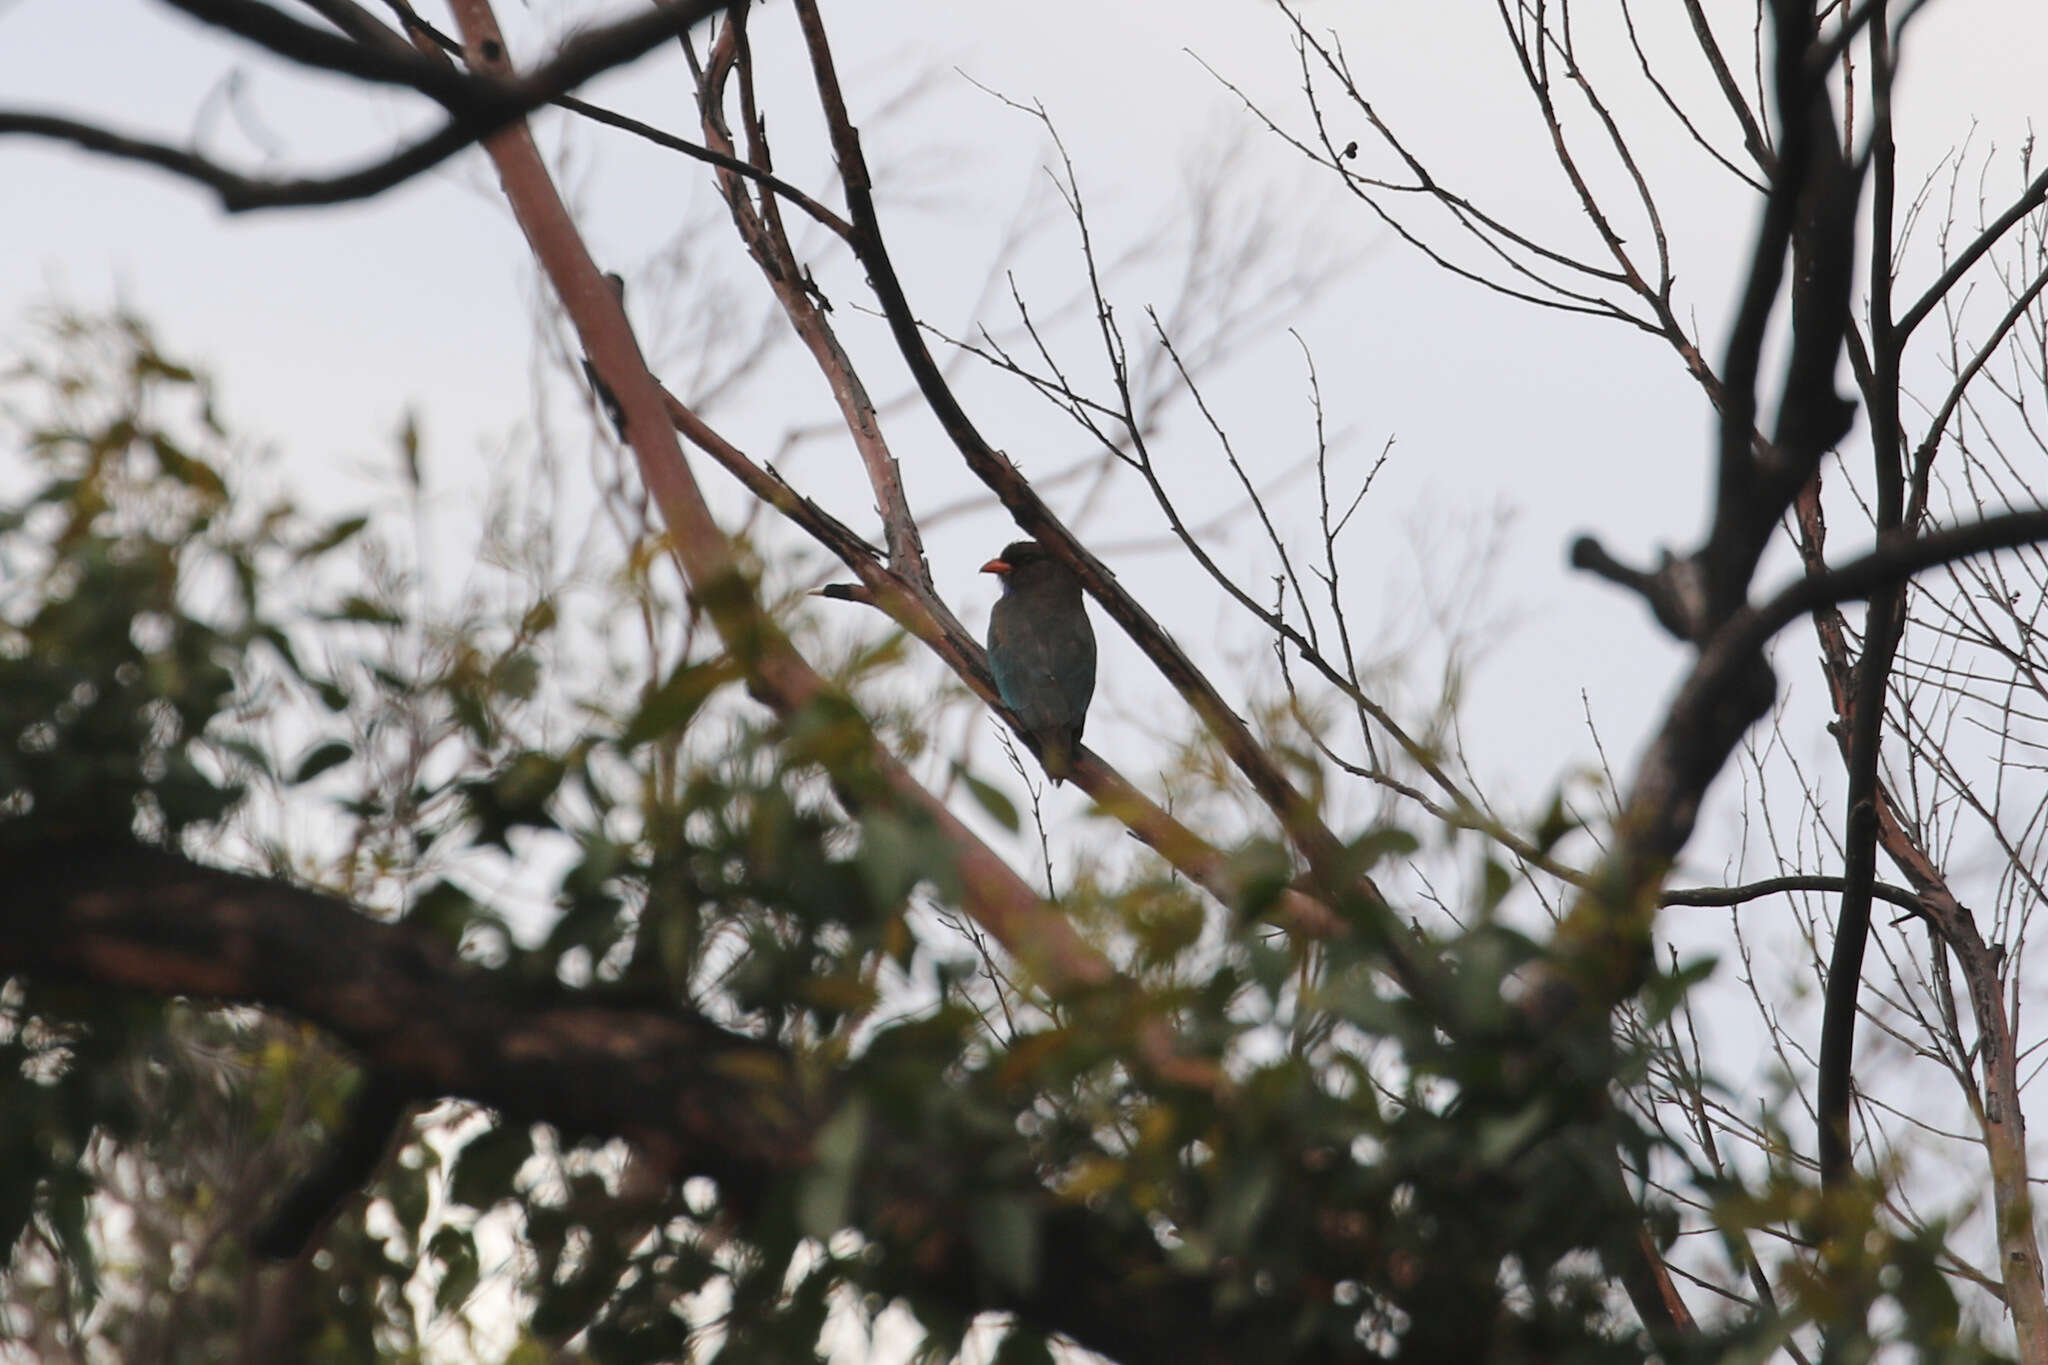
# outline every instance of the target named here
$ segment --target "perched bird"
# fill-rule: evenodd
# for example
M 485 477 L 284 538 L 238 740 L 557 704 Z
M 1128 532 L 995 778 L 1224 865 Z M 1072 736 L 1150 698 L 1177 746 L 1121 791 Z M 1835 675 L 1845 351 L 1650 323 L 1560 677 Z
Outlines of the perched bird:
M 1095 685 L 1096 645 L 1084 603 L 1081 583 L 1068 567 L 1037 541 L 1012 542 L 980 570 L 1000 576 L 1004 593 L 992 610 L 987 639 L 989 661 L 1001 699 L 1020 721 L 1048 776 L 1058 783 L 1070 775 Z

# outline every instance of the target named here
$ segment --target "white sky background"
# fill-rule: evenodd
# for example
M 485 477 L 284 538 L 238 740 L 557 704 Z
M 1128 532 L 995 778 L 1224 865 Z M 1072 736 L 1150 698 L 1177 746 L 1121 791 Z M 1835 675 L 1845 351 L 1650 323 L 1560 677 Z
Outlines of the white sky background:
M 1390 436 L 1396 452 L 1347 537 L 1357 622 L 1412 625 L 1417 576 L 1454 583 L 1443 557 L 1466 551 L 1501 513 L 1513 516 L 1487 601 L 1489 618 L 1514 620 L 1471 680 L 1465 714 L 1469 753 L 1491 792 L 1526 810 L 1570 766 L 1591 761 L 1581 691 L 1623 773 L 1676 678 L 1682 658 L 1635 600 L 1565 567 L 1570 538 L 1590 530 L 1626 561 L 1696 543 L 1705 521 L 1712 428 L 1705 402 L 1664 344 L 1615 324 L 1539 311 L 1446 276 L 1384 232 L 1366 210 L 1257 127 L 1188 53 L 1193 51 L 1294 129 L 1306 129 L 1292 50 L 1279 15 L 1256 0 L 1035 0 L 1027 4 L 896 0 L 825 6 L 841 71 L 880 184 L 884 225 L 913 301 L 930 321 L 958 331 L 1019 214 L 1047 215 L 1046 234 L 1010 261 L 1026 291 L 1049 307 L 1079 280 L 1071 233 L 1050 197 L 1042 132 L 955 73 L 1047 108 L 1073 157 L 1100 246 L 1134 242 L 1180 204 L 1191 168 L 1241 141 L 1231 192 L 1278 214 L 1314 249 L 1352 257 L 1288 323 L 1311 347 L 1351 484 Z M 471 503 L 493 452 L 529 418 L 535 279 L 523 244 L 478 152 L 366 205 L 224 217 L 204 191 L 154 171 L 20 138 L 0 140 L 0 340 L 20 336 L 33 306 L 128 304 L 154 323 L 165 346 L 214 370 L 231 427 L 274 443 L 305 498 L 340 513 L 390 496 L 391 435 L 408 407 L 423 415 L 433 491 L 455 513 Z M 61 112 L 204 149 L 234 166 L 283 174 L 339 169 L 383 153 L 434 116 L 426 100 L 296 73 L 157 4 L 0 0 L 0 105 Z M 1485 0 L 1308 3 L 1311 26 L 1337 26 L 1377 106 L 1439 173 L 1502 217 L 1580 247 L 1590 243 Z M 1910 33 L 1898 102 L 1903 191 L 1976 127 L 1976 147 L 2017 148 L 2048 91 L 2048 7 L 2037 0 L 1938 0 Z M 1660 194 L 1684 302 L 1716 357 L 1756 201 L 1694 149 L 1636 77 L 1610 4 L 1583 4 L 1584 33 Z M 713 204 L 707 167 L 553 112 L 537 119 L 545 149 L 570 153 L 565 178 L 600 261 L 629 272 Z M 1276 473 L 1308 452 L 1312 431 L 1299 347 L 1277 326 L 1208 380 L 1207 394 L 1252 468 Z M 1124 582 L 1235 695 L 1257 637 L 1176 553 L 1113 557 Z M 1159 717 L 1170 693 L 1098 616 L 1104 675 L 1089 740 L 1140 781 L 1157 750 L 1138 732 L 1193 724 Z M 966 383 L 970 409 L 1028 473 L 1049 473 L 1086 449 L 1065 417 L 984 377 Z M 764 458 L 787 423 L 828 412 L 816 372 L 783 357 L 712 415 L 728 434 Z M 580 93 L 686 136 L 696 136 L 685 71 L 670 48 Z M 973 570 L 1010 532 L 998 513 L 936 531 L 928 544 L 941 586 L 971 628 L 983 623 L 995 586 Z M 763 93 L 782 174 L 811 189 L 830 185 L 830 164 L 787 62 Z M 903 383 L 880 324 L 851 310 L 860 279 L 818 233 L 801 238 L 879 395 Z M 927 420 L 890 424 L 914 506 L 937 507 L 976 487 Z M 850 448 L 830 442 L 805 451 L 791 476 L 858 529 L 873 533 L 872 501 Z M 1157 452 L 1193 508 L 1222 508 L 1239 495 L 1206 432 L 1183 421 Z M 568 23 L 619 7 L 505 0 L 500 15 L 528 57 Z M 1705 88 L 1675 4 L 1643 0 L 1637 19 L 1674 80 Z M 1131 479 L 1087 535 L 1104 544 L 1155 538 L 1164 524 Z M 1172 301 L 1158 270 L 1110 283 L 1134 342 L 1146 303 Z M 1270 554 L 1239 524 L 1218 558 L 1255 584 L 1271 572 Z M 752 22 L 757 51 L 793 57 L 789 7 L 770 2 Z M 1305 484 L 1280 500 L 1283 530 L 1313 534 Z M 695 300 L 633 298 L 644 339 L 663 306 L 686 316 Z M 222 93 L 232 71 L 265 141 L 249 137 Z M 879 122 L 876 104 L 928 76 L 919 100 Z M 1719 875 L 1720 851 L 1706 833 L 1694 847 L 1700 881 Z M 1838 519 L 1833 552 L 1845 555 L 1864 535 Z M 706 461 L 699 477 L 721 495 L 729 481 Z

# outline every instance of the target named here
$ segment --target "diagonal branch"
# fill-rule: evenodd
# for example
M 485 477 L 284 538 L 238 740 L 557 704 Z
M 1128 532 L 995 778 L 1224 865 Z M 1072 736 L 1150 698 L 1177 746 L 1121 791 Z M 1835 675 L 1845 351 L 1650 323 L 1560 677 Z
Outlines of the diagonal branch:
M 855 252 L 866 269 L 899 348 L 928 404 L 972 471 L 999 497 L 1021 527 L 1060 554 L 1088 590 L 1186 700 L 1303 853 L 1323 895 L 1360 899 L 1380 919 L 1393 968 L 1411 990 L 1425 987 L 1425 973 L 1416 947 L 1369 880 L 1346 872 L 1342 845 L 1310 801 L 1299 792 L 1185 652 L 1058 519 L 1012 463 L 987 442 L 959 402 L 930 353 L 884 243 L 859 135 L 848 114 L 819 12 L 813 0 L 798 0 L 797 7 L 856 231 Z
M 294 22 L 266 6 L 241 0 L 188 0 L 186 7 L 200 17 L 232 27 L 231 20 L 274 51 L 304 63 L 421 90 L 452 111 L 442 127 L 385 158 L 333 176 L 285 179 L 246 176 L 180 147 L 119 133 L 61 115 L 0 109 L 0 135 L 22 134 L 66 142 L 101 154 L 156 166 L 212 189 L 227 212 L 340 203 L 374 196 L 426 171 L 603 72 L 632 61 L 725 6 L 724 0 L 683 0 L 568 40 L 550 61 L 523 78 L 493 79 L 455 74 L 423 75 L 430 59 L 400 61 L 387 52 Z M 243 11 L 262 10 L 291 30 L 275 32 Z
M 584 352 L 624 410 L 628 439 L 696 602 L 704 608 L 721 638 L 746 669 L 750 692 L 784 716 L 837 696 L 762 612 L 677 443 L 675 429 L 621 307 L 595 266 L 524 125 L 515 123 L 486 143 L 515 216 L 577 330 Z M 1056 992 L 1109 982 L 1115 975 L 1108 961 L 1083 941 L 1071 925 L 929 792 L 868 732 L 853 759 L 866 794 L 923 811 L 956 852 L 967 910 L 1049 990 Z M 455 6 L 472 67 L 504 74 L 508 57 L 488 0 L 463 0 Z
M 757 1183 L 766 1173 L 807 1163 L 809 1102 L 787 1060 L 770 1046 L 727 1033 L 689 1010 L 631 1008 L 515 985 L 458 961 L 444 946 L 408 927 L 372 921 L 338 898 L 285 883 L 217 870 L 165 852 L 95 840 L 87 848 L 53 841 L 9 855 L 10 909 L 0 920 L 0 971 L 144 992 L 262 1005 L 315 1022 L 413 1097 L 463 1096 L 517 1119 L 546 1120 L 574 1133 L 617 1134 L 657 1144 L 684 1171 Z
M 800 265 L 773 198 L 764 195 L 755 203 L 736 174 L 720 174 L 718 183 L 745 247 L 768 282 L 793 329 L 824 377 L 864 466 L 881 515 L 891 568 L 920 594 L 934 613 L 950 619 L 951 612 L 938 597 L 915 518 L 911 513 L 898 462 L 883 433 L 878 410 L 826 314 L 826 308 L 808 271 Z M 738 72 L 748 152 L 747 165 L 765 173 L 772 165 L 765 128 L 756 105 L 744 7 L 735 9 L 698 76 L 698 101 L 707 143 L 731 158 L 736 150 L 724 111 L 727 83 Z M 856 239 L 850 226 L 845 235 L 849 243 Z
M 1824 1187 L 1839 1188 L 1853 1174 L 1849 1125 L 1851 1079 L 1862 970 L 1869 929 L 1877 843 L 1876 798 L 1885 706 L 1894 659 L 1905 626 L 1905 591 L 1903 581 L 1872 595 L 1865 628 L 1864 650 L 1853 680 L 1855 697 L 1849 716 L 1843 895 L 1839 904 L 1824 1002 L 1817 1075 L 1818 1160 Z M 1904 533 L 1906 462 L 1898 408 L 1900 345 L 1892 310 L 1893 215 L 1895 208 L 1895 155 L 1891 111 L 1892 65 L 1885 0 L 1875 0 L 1864 7 L 1870 18 L 1873 193 L 1872 197 L 1870 333 L 1871 379 L 1868 400 L 1876 489 L 1875 528 L 1880 546 Z
M 835 555 L 861 581 L 826 594 L 873 605 L 922 642 L 994 712 L 1004 717 L 1021 736 L 1023 729 L 997 693 L 982 647 L 949 611 L 933 611 L 933 602 L 884 563 L 875 549 L 843 523 L 724 438 L 690 408 L 663 389 L 663 402 L 677 430 L 731 473 L 750 492 Z M 1243 886 L 1227 855 L 1167 812 L 1099 755 L 1084 746 L 1078 749 L 1072 780 L 1106 812 L 1175 868 L 1229 906 L 1240 903 Z M 1325 905 L 1299 890 L 1283 891 L 1273 916 L 1293 932 L 1308 937 L 1331 937 L 1343 931 L 1345 923 Z
M 698 1174 L 716 1179 L 724 1208 L 740 1213 L 761 1207 L 814 1167 L 814 1138 L 856 1076 L 799 1061 L 780 1045 L 731 1033 L 690 1009 L 564 989 L 477 968 L 410 926 L 377 921 L 324 892 L 205 866 L 163 850 L 100 840 L 17 844 L 8 852 L 9 908 L 0 918 L 0 975 L 255 1006 L 300 1017 L 345 1044 L 373 1071 L 379 1113 L 392 1101 L 462 1097 L 488 1106 L 509 1123 L 548 1122 L 573 1137 L 623 1137 L 673 1181 Z M 848 1215 L 882 1254 L 862 1271 L 868 1283 L 972 1313 L 1002 1310 L 1119 1360 L 1252 1361 L 1285 1329 L 1286 1299 L 1218 1310 L 1218 1274 L 1173 1266 L 1143 1223 L 1117 1228 L 1080 1203 L 1050 1194 L 1010 1133 L 948 1148 L 875 1116 L 867 1124 Z M 1021 1289 L 1013 1258 L 971 1235 L 988 1172 L 961 1173 L 1001 1150 L 1009 1197 L 1031 1204 L 1036 1262 Z M 1363 1349 L 1311 1351 L 1306 1360 L 1366 1360 Z

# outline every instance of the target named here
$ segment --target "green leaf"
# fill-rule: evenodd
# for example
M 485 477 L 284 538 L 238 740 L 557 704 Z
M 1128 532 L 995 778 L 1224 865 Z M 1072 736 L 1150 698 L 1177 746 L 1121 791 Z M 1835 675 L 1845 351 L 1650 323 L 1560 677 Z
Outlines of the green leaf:
M 520 700 L 530 700 L 538 690 L 540 667 L 537 659 L 529 652 L 522 650 L 510 654 L 497 662 L 491 670 L 491 682 L 499 693 Z
M 413 411 L 408 411 L 403 420 L 398 436 L 402 469 L 411 490 L 416 494 L 423 488 L 423 476 L 421 458 L 421 439 L 418 415 Z
M 396 626 L 403 623 L 403 618 L 388 608 L 359 595 L 352 594 L 346 598 L 338 609 L 327 614 L 324 619 L 382 626 Z
M 1507 867 L 1497 860 L 1489 858 L 1484 861 L 1482 869 L 1483 879 L 1480 910 L 1489 915 L 1496 910 L 1514 888 L 1515 876 Z
M 1021 1295 L 1030 1295 L 1036 1287 L 1041 1241 L 1037 1208 L 1030 1198 L 1020 1195 L 1004 1195 L 975 1201 L 970 1212 L 969 1235 L 982 1266 L 999 1284 Z
M 532 1135 L 529 1125 L 514 1123 L 496 1127 L 471 1140 L 458 1155 L 451 1180 L 449 1197 L 456 1202 L 476 1209 L 488 1209 L 515 1194 L 513 1183 L 520 1169 L 532 1154 Z
M 1696 957 L 1676 965 L 1671 972 L 1653 972 L 1643 987 L 1646 1019 L 1652 1026 L 1660 1026 L 1676 1010 L 1692 987 L 1710 977 L 1718 966 L 1718 957 L 1709 954 Z
M 161 433 L 152 433 L 150 443 L 166 476 L 198 492 L 211 501 L 226 500 L 228 491 L 225 483 L 217 471 L 204 461 L 185 453 Z
M 290 779 L 292 784 L 302 784 L 350 760 L 353 756 L 352 746 L 342 741 L 329 741 L 316 747 L 299 760 Z
M 1515 1114 L 1482 1120 L 1477 1127 L 1475 1150 L 1480 1163 L 1489 1167 L 1497 1167 L 1515 1158 L 1529 1141 L 1533 1139 L 1551 1123 L 1551 1106 L 1547 1101 L 1539 1099 Z
M 680 666 L 664 684 L 649 694 L 618 740 L 620 747 L 630 749 L 659 738 L 671 736 L 683 730 L 718 687 L 739 677 L 737 664 L 729 658 L 721 658 Z
M 820 1128 L 813 1143 L 813 1166 L 804 1174 L 799 1191 L 797 1212 L 799 1228 L 806 1234 L 823 1242 L 848 1223 L 852 1191 L 867 1127 L 866 1101 L 857 1094 Z
M 962 781 L 978 805 L 992 818 L 1014 835 L 1020 828 L 1020 817 L 1015 804 L 997 787 L 978 777 L 963 765 L 955 763 L 952 770 Z
M 1227 1254 L 1240 1253 L 1249 1249 L 1256 1228 L 1270 1206 L 1279 1186 L 1278 1171 L 1270 1157 L 1261 1156 L 1250 1167 L 1239 1166 L 1229 1172 L 1208 1224 L 1218 1249 Z
M 1020 1323 L 1013 1323 L 994 1354 L 991 1365 L 1054 1365 L 1048 1337 L 1042 1332 Z
M 479 1268 L 473 1233 L 445 1224 L 435 1232 L 427 1247 L 428 1254 L 441 1263 L 443 1274 L 435 1294 L 435 1309 L 444 1312 L 466 1300 L 479 1281 Z
M 405 916 L 405 922 L 426 932 L 452 946 L 460 943 L 464 930 L 479 916 L 479 907 L 473 898 L 451 882 L 444 880 L 437 882 L 417 897 Z
M 887 811 L 871 811 L 860 821 L 861 841 L 855 865 L 872 904 L 884 910 L 900 905 L 918 885 L 929 882 L 942 899 L 956 899 L 960 892 L 956 849 L 921 812 L 906 816 Z
M 1293 869 L 1286 850 L 1276 842 L 1264 839 L 1254 839 L 1236 850 L 1228 859 L 1228 878 L 1238 889 L 1236 908 L 1245 919 L 1257 919 L 1273 907 L 1293 877 Z
M 328 553 L 356 535 L 365 528 L 369 519 L 365 514 L 338 520 L 312 540 L 299 548 L 294 555 L 295 560 L 301 562 Z
M 543 597 L 523 614 L 519 628 L 519 636 L 528 639 L 546 633 L 557 624 L 557 610 L 552 599 Z
M 1352 866 L 1357 874 L 1362 874 L 1386 858 L 1411 856 L 1421 848 L 1420 840 L 1409 830 L 1393 826 L 1379 826 L 1369 830 L 1351 844 Z

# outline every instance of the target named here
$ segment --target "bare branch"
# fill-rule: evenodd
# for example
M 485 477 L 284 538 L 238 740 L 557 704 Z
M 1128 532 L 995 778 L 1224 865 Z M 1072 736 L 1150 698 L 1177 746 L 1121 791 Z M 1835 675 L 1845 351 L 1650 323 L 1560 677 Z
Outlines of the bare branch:
M 745 669 L 754 695 L 785 715 L 829 694 L 831 689 L 762 613 L 679 448 L 659 387 L 649 373 L 622 308 L 590 257 L 525 127 L 516 125 L 488 145 L 516 217 L 576 327 L 586 354 L 625 411 L 628 435 L 644 479 L 668 527 L 671 545 L 694 595 Z M 956 851 L 968 909 L 1051 992 L 1106 983 L 1115 973 L 1056 909 L 1043 903 L 1029 886 L 871 737 L 865 757 L 884 792 L 926 812 Z M 460 0 L 456 8 L 465 35 L 467 60 L 476 68 L 501 73 L 508 58 L 487 0 Z
M 384 159 L 335 176 L 291 179 L 251 178 L 185 150 L 55 115 L 0 109 L 0 135 L 23 134 L 68 142 L 105 155 L 153 165 L 211 188 L 227 212 L 341 203 L 374 196 L 428 170 L 601 73 L 634 60 L 724 6 L 724 0 L 685 0 L 568 40 L 552 60 L 520 79 L 492 80 L 447 73 L 430 77 L 421 73 L 433 64 L 423 57 L 400 65 L 396 57 L 292 21 L 254 0 L 190 0 L 194 12 L 211 19 L 215 9 L 267 37 L 266 45 L 295 60 L 418 88 L 453 110 L 443 127 Z M 276 33 L 244 12 L 262 10 L 290 28 Z
M 1327 894 L 1362 895 L 1377 914 L 1386 914 L 1385 902 L 1371 883 L 1340 874 L 1341 848 L 1337 838 L 1179 646 L 1054 515 L 1016 468 L 986 441 L 955 397 L 929 352 L 880 233 L 869 174 L 856 131 L 848 115 L 820 17 L 813 0 L 798 0 L 797 7 L 857 233 L 855 251 L 865 266 L 899 347 L 935 415 L 973 472 L 998 495 L 1021 527 L 1050 547 L 1073 568 L 1085 587 L 1184 697 L 1303 852 Z M 1411 989 L 1419 988 L 1424 976 L 1402 925 L 1389 923 L 1390 959 Z

